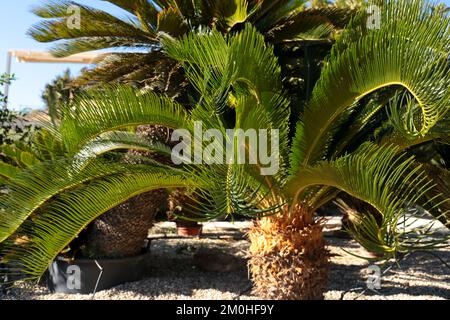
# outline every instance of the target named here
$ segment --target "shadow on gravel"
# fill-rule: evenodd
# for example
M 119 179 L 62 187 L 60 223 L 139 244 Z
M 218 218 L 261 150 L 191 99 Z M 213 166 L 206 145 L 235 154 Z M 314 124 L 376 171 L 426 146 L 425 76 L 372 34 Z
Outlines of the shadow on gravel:
M 362 275 L 361 271 L 364 266 L 358 265 L 347 265 L 337 264 L 331 263 L 328 287 L 328 290 L 347 291 L 361 287 L 366 288 L 366 280 Z
M 411 297 L 414 296 L 432 296 L 439 297 L 445 299 L 450 299 L 450 290 L 434 286 L 415 285 L 411 285 L 405 286 L 394 281 L 389 281 L 387 282 L 383 282 L 382 287 L 378 294 L 374 292 L 368 291 L 365 293 L 367 296 L 382 295 L 389 299 L 389 296 L 394 295 L 407 295 Z M 401 285 L 402 287 L 398 286 Z
M 199 270 L 195 265 L 191 255 L 183 254 L 176 256 L 153 253 L 149 255 L 148 264 L 148 272 L 147 277 L 144 281 L 149 283 L 146 285 L 133 287 L 133 292 L 148 296 L 170 295 L 183 296 L 192 296 L 194 291 L 204 289 L 215 290 L 228 293 L 237 297 L 243 294 L 249 294 L 251 287 L 251 283 L 248 277 L 248 273 L 245 265 L 241 270 L 226 272 L 207 272 Z
M 398 264 L 389 263 L 381 267 L 382 272 L 392 265 L 391 269 L 382 275 L 381 282 L 382 289 L 377 292 L 367 290 L 367 265 L 348 265 L 331 263 L 330 272 L 330 278 L 328 290 L 340 291 L 344 294 L 353 291 L 358 294 L 365 290 L 364 296 L 383 296 L 387 299 L 392 295 L 423 296 L 433 296 L 446 299 L 450 299 L 450 291 L 447 286 L 450 281 L 450 251 L 434 251 L 430 252 L 413 252 Z

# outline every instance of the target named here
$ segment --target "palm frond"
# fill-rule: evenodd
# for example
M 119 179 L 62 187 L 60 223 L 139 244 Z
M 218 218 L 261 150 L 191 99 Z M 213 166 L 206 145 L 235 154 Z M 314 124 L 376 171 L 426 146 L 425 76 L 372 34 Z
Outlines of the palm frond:
M 74 155 L 74 161 L 77 166 L 84 166 L 89 161 L 96 158 L 101 155 L 116 150 L 131 150 L 149 152 L 162 154 L 167 156 L 170 158 L 172 153 L 172 149 L 163 143 L 157 142 L 151 142 L 139 135 L 135 133 L 123 131 L 110 131 L 102 134 L 85 144 L 78 153 Z
M 52 51 L 56 56 L 65 56 L 76 53 L 91 50 L 95 50 L 113 47 L 128 46 L 134 47 L 139 46 L 148 46 L 155 43 L 155 33 L 140 29 L 131 24 L 113 16 L 103 11 L 79 4 L 73 1 L 50 1 L 39 7 L 34 8 L 33 12 L 40 17 L 48 19 L 38 23 L 29 30 L 28 34 L 36 40 L 42 42 L 51 42 L 61 40 L 69 40 L 55 46 Z M 77 6 L 80 10 L 82 21 L 79 28 L 73 28 L 69 26 L 67 19 L 70 15 L 67 9 L 71 6 Z
M 174 8 L 170 6 L 163 10 L 158 13 L 158 21 L 157 28 L 158 32 L 164 32 L 173 36 L 179 36 L 185 34 L 188 30 L 188 25 L 184 18 L 179 11 Z
M 56 161 L 39 163 L 28 170 L 22 171 L 13 176 L 9 184 L 10 191 L 7 199 L 3 203 L 7 210 L 0 213 L 0 242 L 11 236 L 28 217 L 33 214 L 46 202 L 56 195 L 67 190 L 78 187 L 89 181 L 110 175 L 121 168 L 116 165 L 106 164 L 101 161 L 92 161 L 81 170 L 77 170 L 74 163 L 69 159 L 61 159 Z
M 219 129 L 225 135 L 225 123 L 221 112 L 232 103 L 236 116 L 234 126 L 236 130 L 253 130 L 264 129 L 270 137 L 270 130 L 277 130 L 277 139 L 280 143 L 278 156 L 280 169 L 279 174 L 266 179 L 282 182 L 288 157 L 288 144 L 289 120 L 290 112 L 288 99 L 282 94 L 281 71 L 273 51 L 273 47 L 266 44 L 263 37 L 251 25 L 247 25 L 240 34 L 228 37 L 214 30 L 204 34 L 191 34 L 176 40 L 168 37 L 163 37 L 162 42 L 168 55 L 184 62 L 184 66 L 187 71 L 187 76 L 201 94 L 202 100 L 191 113 L 194 120 L 202 121 L 204 129 Z M 251 153 L 251 147 L 247 146 L 247 152 Z M 254 158 L 258 160 L 258 154 L 253 154 Z M 226 141 L 233 145 L 236 141 Z M 271 143 L 270 139 L 266 142 Z
M 172 128 L 190 128 L 187 113 L 183 107 L 170 99 L 165 97 L 161 97 L 151 92 L 142 94 L 130 87 L 123 86 L 105 88 L 100 90 L 93 90 L 86 94 L 78 96 L 72 106 L 68 106 L 64 112 L 64 118 L 61 123 L 61 132 L 66 144 L 71 152 L 76 152 L 78 148 L 102 133 L 125 128 L 148 124 L 157 124 Z
M 7 182 L 10 178 L 11 179 L 19 173 L 20 173 L 20 169 L 15 166 L 0 161 L 0 177 L 6 180 Z
M 40 161 L 32 151 L 29 147 L 23 146 L 20 148 L 15 145 L 2 145 L 0 149 L 3 156 L 15 162 L 19 167 L 26 168 L 32 166 Z
M 425 238 L 417 241 L 415 248 L 409 244 L 411 235 L 419 230 L 403 230 L 399 224 L 405 216 L 404 205 L 409 204 L 420 204 L 424 209 L 432 210 L 443 206 L 447 201 L 438 194 L 432 200 L 424 199 L 426 194 L 434 188 L 433 182 L 429 179 L 422 168 L 415 163 L 414 158 L 399 154 L 399 149 L 395 147 L 381 147 L 367 142 L 356 152 L 332 161 L 320 162 L 313 166 L 302 169 L 287 184 L 286 191 L 298 201 L 303 194 L 307 193 L 308 188 L 315 186 L 330 186 L 345 192 L 352 196 L 362 200 L 377 209 L 382 217 L 382 223 L 378 223 L 372 214 L 361 214 L 354 228 L 350 230 L 355 238 L 370 251 L 382 254 L 384 258 L 394 257 L 397 253 L 420 248 L 425 248 L 430 245 L 429 240 Z M 447 239 L 441 239 L 444 243 Z
M 449 18 L 435 13 L 430 13 L 430 6 L 421 0 L 409 1 L 385 1 L 382 7 L 382 23 L 379 30 L 367 30 L 364 13 L 355 18 L 353 24 L 362 23 L 356 27 L 351 25 L 348 30 L 365 30 L 359 33 L 350 31 L 339 38 L 325 67 L 302 117 L 303 124 L 299 124 L 293 147 L 292 164 L 294 171 L 307 164 L 311 164 L 322 159 L 327 145 L 333 134 L 332 126 L 337 119 L 363 97 L 384 87 L 400 85 L 409 91 L 420 106 L 421 114 L 417 129 L 407 133 L 414 136 L 424 136 L 447 113 L 448 107 L 450 76 L 447 58 L 450 39 Z
M 392 128 L 392 132 L 381 137 L 381 141 L 384 143 L 390 143 L 395 144 L 405 149 L 429 142 L 434 141 L 442 141 L 440 142 L 450 141 L 450 130 L 448 124 L 448 120 L 445 119 L 445 115 L 441 116 L 436 124 L 432 127 L 430 131 L 423 135 L 417 136 L 411 136 L 408 133 L 415 129 L 416 124 L 415 120 L 421 116 L 420 111 L 420 106 L 408 92 L 404 92 L 400 93 L 396 93 L 389 102 L 387 109 L 389 116 L 389 123 Z
M 152 1 L 144 0 L 103 0 L 110 2 L 136 16 L 140 22 L 142 27 L 148 32 L 156 31 L 158 9 L 157 11 Z
M 92 37 L 79 38 L 74 40 L 70 40 L 59 43 L 50 49 L 50 53 L 57 57 L 65 57 L 82 52 L 99 50 L 111 48 L 122 48 L 127 47 L 131 49 L 143 49 L 148 50 L 152 48 L 153 44 L 141 39 L 137 39 L 129 37 L 123 37 L 119 38 L 106 36 L 102 37 L 90 36 Z
M 155 92 L 164 93 L 164 89 L 168 87 L 168 79 L 170 79 L 170 68 L 177 63 L 170 59 L 160 51 L 155 50 L 150 53 L 113 53 L 107 56 L 98 63 L 95 68 L 82 70 L 82 74 L 72 82 L 76 86 L 96 86 L 107 83 L 136 84 L 140 86 L 151 86 Z
M 170 172 L 166 168 L 162 170 L 155 168 L 151 169 L 147 166 L 133 165 L 135 166 L 124 166 L 116 169 L 114 174 L 100 179 L 93 179 L 90 183 L 60 194 L 44 205 L 40 214 L 36 216 L 28 226 L 23 225 L 28 236 L 28 242 L 20 246 L 11 245 L 5 249 L 7 262 L 11 266 L 13 271 L 19 271 L 24 273 L 31 279 L 38 279 L 46 270 L 54 258 L 70 244 L 72 240 L 96 218 L 110 209 L 131 198 L 140 194 L 154 189 L 199 186 L 186 175 L 174 170 Z
M 275 189 L 271 189 L 270 185 L 262 178 L 257 174 L 249 174 L 254 169 L 249 166 L 243 165 L 232 164 L 228 165 L 215 165 L 209 168 L 195 168 L 195 174 L 208 184 L 208 191 L 207 196 L 202 197 L 203 201 L 196 208 L 198 220 L 206 221 L 223 216 L 243 215 L 252 218 L 276 214 L 282 206 L 279 203 L 279 199 L 273 199 L 273 194 L 276 193 Z
M 303 40 L 315 40 L 328 39 L 335 33 L 343 29 L 350 21 L 352 17 L 356 15 L 357 10 L 346 9 L 342 9 L 335 7 L 327 7 L 323 8 L 316 8 L 301 10 L 294 14 L 290 15 L 286 15 L 275 25 L 267 32 L 267 36 L 270 41 L 274 43 L 289 42 Z

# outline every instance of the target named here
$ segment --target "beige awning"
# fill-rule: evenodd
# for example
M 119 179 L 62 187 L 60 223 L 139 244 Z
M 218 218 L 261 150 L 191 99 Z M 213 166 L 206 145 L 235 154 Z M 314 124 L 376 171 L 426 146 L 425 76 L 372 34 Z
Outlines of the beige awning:
M 62 58 L 57 58 L 53 56 L 47 52 L 42 52 L 27 50 L 18 50 L 14 51 L 9 51 L 13 57 L 16 57 L 18 62 L 41 63 L 71 63 L 90 64 L 94 64 L 98 62 L 108 55 L 108 53 L 96 53 L 90 52 L 77 54 Z

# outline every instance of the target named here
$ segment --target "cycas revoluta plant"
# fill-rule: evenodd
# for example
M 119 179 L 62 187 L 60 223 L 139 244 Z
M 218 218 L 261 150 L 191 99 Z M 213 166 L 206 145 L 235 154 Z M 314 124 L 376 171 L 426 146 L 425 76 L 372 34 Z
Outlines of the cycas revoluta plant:
M 131 88 L 119 87 L 93 92 L 86 98 L 79 97 L 64 113 L 61 123 L 61 134 L 70 156 L 64 160 L 34 167 L 13 180 L 5 211 L 0 214 L 0 239 L 7 247 L 7 262 L 33 279 L 39 278 L 54 258 L 69 246 L 73 240 L 90 222 L 121 202 L 155 188 L 186 188 L 194 190 L 206 200 L 196 208 L 200 219 L 209 219 L 220 215 L 237 213 L 261 218 L 250 232 L 251 248 L 250 268 L 256 291 L 264 298 L 293 299 L 321 299 L 327 284 L 328 258 L 320 220 L 315 220 L 314 211 L 342 191 L 371 205 L 382 217 L 378 221 L 370 214 L 361 214 L 352 231 L 356 240 L 381 258 L 389 259 L 412 250 L 434 248 L 446 240 L 429 238 L 426 227 L 413 230 L 404 229 L 405 205 L 416 204 L 430 210 L 444 203 L 438 194 L 431 200 L 425 196 L 435 187 L 421 166 L 393 143 L 366 142 L 351 151 L 345 149 L 353 141 L 344 136 L 344 148 L 331 149 L 338 139 L 336 132 L 361 98 L 384 86 L 405 85 L 421 103 L 427 101 L 420 118 L 424 125 L 399 132 L 416 138 L 426 135 L 446 115 L 450 79 L 445 62 L 448 56 L 448 19 L 431 12 L 429 5 L 416 1 L 385 2 L 382 8 L 383 23 L 381 30 L 366 30 L 365 12 L 359 14 L 335 45 L 310 100 L 298 122 L 295 140 L 289 144 L 289 101 L 282 88 L 280 67 L 270 45 L 266 44 L 262 35 L 249 25 L 236 36 L 224 36 L 217 31 L 186 35 L 179 39 L 163 36 L 162 42 L 168 56 L 182 63 L 188 78 L 201 97 L 200 101 L 189 111 L 169 98 L 151 93 L 140 94 Z M 159 143 L 149 143 L 133 133 L 118 130 L 142 124 L 157 124 L 171 129 L 184 128 L 201 146 L 222 150 L 228 145 L 244 151 L 248 159 L 257 159 L 246 164 L 216 158 L 212 153 L 203 153 L 205 164 L 188 164 L 175 168 L 152 162 L 145 164 L 110 163 L 102 156 L 123 148 L 170 154 L 172 149 Z M 226 128 L 234 131 L 279 129 L 278 134 L 265 141 L 272 146 L 279 140 L 279 153 L 272 149 L 280 169 L 273 175 L 262 175 L 261 169 L 267 165 L 249 141 L 227 135 Z M 213 129 L 223 137 L 199 142 L 194 132 L 200 120 L 204 130 Z M 409 112 L 394 114 L 392 107 L 389 113 L 392 122 L 410 124 Z M 228 107 L 234 109 L 235 121 L 223 116 Z M 370 123 L 370 111 L 354 125 Z M 26 234 L 28 240 L 19 244 L 13 241 L 20 234 Z M 413 26 L 418 32 L 411 34 Z
M 131 15 L 130 19 L 121 19 L 106 12 L 71 1 L 52 1 L 33 10 L 35 14 L 45 19 L 30 29 L 29 34 L 35 39 L 42 42 L 58 42 L 51 51 L 57 57 L 92 50 L 110 48 L 128 49 L 129 52 L 111 54 L 93 69 L 84 71 L 83 75 L 73 81 L 72 86 L 100 85 L 104 83 L 130 83 L 139 88 L 164 94 L 186 105 L 193 99 L 194 90 L 189 87 L 179 63 L 165 55 L 159 42 L 158 34 L 162 32 L 178 37 L 190 31 L 200 32 L 205 28 L 214 27 L 224 33 L 231 33 L 240 29 L 244 22 L 250 21 L 266 34 L 269 41 L 276 43 L 282 48 L 285 42 L 297 39 L 306 39 L 310 40 L 328 38 L 337 30 L 342 29 L 354 11 L 344 9 L 328 8 L 303 10 L 305 6 L 305 1 L 222 0 L 213 2 L 204 0 L 189 2 L 184 1 L 110 0 L 109 2 L 125 10 Z M 122 234 L 144 234 L 144 229 L 151 226 L 151 217 L 135 213 L 143 218 L 140 223 L 133 219 L 127 222 L 127 212 L 133 207 L 138 207 L 155 215 L 155 208 L 162 208 L 167 201 L 163 193 L 160 189 L 140 198 L 141 205 L 138 201 L 122 205 L 122 210 L 114 210 L 101 221 L 96 221 L 90 230 L 94 232 L 89 238 L 105 238 L 105 245 L 112 229 L 114 234 L 119 234 L 120 225 L 136 225 L 136 230 L 129 228 Z M 142 126 L 137 129 L 142 135 L 161 141 L 167 140 L 168 136 L 160 126 Z M 80 10 L 80 29 L 73 28 L 66 22 L 70 12 L 66 9 L 72 5 L 78 6 Z M 288 82 L 296 78 L 288 70 L 286 78 Z M 119 245 L 117 241 L 109 240 L 115 248 Z M 284 50 L 291 50 L 292 44 L 288 44 Z M 126 161 L 134 161 L 133 156 Z M 175 201 L 180 203 L 181 197 Z
M 94 68 L 85 70 L 82 75 L 72 82 L 72 86 L 100 85 L 106 83 L 128 83 L 144 90 L 164 94 L 188 106 L 196 99 L 194 90 L 189 87 L 179 62 L 163 54 L 158 34 L 165 33 L 177 38 L 189 32 L 201 32 L 206 28 L 213 27 L 223 33 L 232 33 L 240 30 L 245 22 L 250 22 L 266 35 L 267 41 L 276 44 L 280 56 L 295 55 L 286 59 L 284 76 L 287 84 L 293 87 L 303 75 L 298 69 L 298 53 L 293 53 L 297 48 L 296 41 L 311 41 L 331 38 L 337 31 L 342 29 L 355 11 L 347 8 L 339 9 L 335 7 L 306 9 L 306 1 L 289 1 L 285 0 L 269 1 L 262 0 L 180 1 L 112 0 L 108 1 L 131 14 L 131 19 L 121 19 L 106 12 L 71 1 L 52 1 L 33 10 L 35 14 L 45 19 L 30 29 L 29 34 L 35 39 L 41 42 L 58 42 L 51 51 L 55 56 L 63 56 L 96 49 L 115 48 L 126 49 L 130 52 L 112 53 Z M 121 205 L 122 209 L 117 208 L 93 223 L 90 227 L 89 238 L 105 239 L 95 247 L 114 247 L 114 250 L 101 250 L 103 255 L 112 251 L 117 252 L 121 242 L 125 244 L 125 238 L 115 242 L 111 237 L 121 234 L 128 236 L 140 234 L 140 240 L 145 235 L 145 229 L 150 227 L 157 208 L 163 208 L 168 200 L 163 191 L 157 190 Z M 163 128 L 156 126 L 139 126 L 138 131 L 145 137 L 152 137 L 153 140 L 166 141 L 168 137 Z M 80 29 L 71 28 L 66 19 L 70 14 L 67 9 L 71 4 L 80 7 Z M 291 90 L 294 96 L 298 96 L 310 89 L 316 77 L 310 76 L 311 70 L 307 70 L 305 90 Z M 180 203 L 184 197 L 182 192 L 176 193 L 172 192 L 170 202 Z M 136 235 L 135 249 L 124 247 L 124 251 L 140 251 Z M 132 207 L 136 208 L 135 217 L 131 218 Z M 136 161 L 135 157 L 129 157 L 125 161 Z M 321 46 L 329 47 L 329 42 L 325 41 Z M 151 213 L 143 216 L 143 211 Z M 141 217 L 140 223 L 136 218 Z
M 106 83 L 128 83 L 144 90 L 164 94 L 188 106 L 196 99 L 195 90 L 190 87 L 179 62 L 163 54 L 158 34 L 165 33 L 177 38 L 189 32 L 201 32 L 206 28 L 214 28 L 223 33 L 233 33 L 240 30 L 245 22 L 250 22 L 265 35 L 267 41 L 276 45 L 278 55 L 285 58 L 282 62 L 284 68 L 283 77 L 293 99 L 303 101 L 305 92 L 309 93 L 317 76 L 317 66 L 330 47 L 330 38 L 345 26 L 349 19 L 355 12 L 347 7 L 339 8 L 334 7 L 308 8 L 307 1 L 274 0 L 258 0 L 182 1 L 112 0 L 108 1 L 131 14 L 131 19 L 121 19 L 111 15 L 106 12 L 71 1 L 50 2 L 33 10 L 35 14 L 45 19 L 30 29 L 29 33 L 35 39 L 42 42 L 58 42 L 50 51 L 57 56 L 64 56 L 90 50 L 110 48 L 128 49 L 129 52 L 111 54 L 93 69 L 88 69 L 72 83 L 76 86 L 100 85 Z M 69 5 L 79 5 L 81 22 L 79 29 L 70 28 L 66 21 L 69 14 L 67 10 Z M 160 190 L 140 199 L 149 206 L 147 210 L 163 206 L 166 201 Z M 137 129 L 144 136 L 151 136 L 160 141 L 166 141 L 168 137 L 158 126 L 142 126 Z M 171 202 L 180 203 L 183 198 L 183 193 L 171 193 Z M 103 226 L 108 225 L 113 230 L 121 227 L 113 224 L 114 220 L 108 219 L 111 223 L 95 222 Z M 303 51 L 308 53 L 304 63 L 298 63 Z M 149 219 L 145 218 L 138 226 L 149 225 Z M 311 48 L 302 49 L 305 42 L 311 43 Z M 300 104 L 296 104 L 295 116 L 301 108 Z M 116 223 L 127 223 L 125 216 Z M 115 214 L 120 216 L 122 211 L 118 210 Z M 298 90 L 299 85 L 305 88 Z M 105 229 L 104 236 L 109 233 Z M 133 206 L 139 204 L 133 201 Z

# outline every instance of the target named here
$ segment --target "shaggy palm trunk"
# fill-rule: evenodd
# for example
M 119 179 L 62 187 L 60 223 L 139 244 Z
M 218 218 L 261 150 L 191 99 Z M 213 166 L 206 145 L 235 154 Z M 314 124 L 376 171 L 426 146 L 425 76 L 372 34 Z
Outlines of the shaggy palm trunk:
M 83 253 L 85 256 L 99 258 L 116 258 L 137 255 L 141 253 L 144 242 L 148 235 L 148 231 L 152 227 L 155 216 L 165 203 L 167 198 L 167 194 L 165 190 L 155 190 L 135 197 L 110 210 L 99 218 L 94 221 L 88 230 L 87 243 Z
M 163 189 L 148 192 L 132 198 L 107 212 L 94 221 L 88 228 L 84 238 L 85 242 L 82 252 L 83 256 L 98 258 L 106 257 L 111 258 L 133 256 L 140 253 L 149 230 L 152 226 L 156 214 L 167 207 L 167 191 Z M 142 136 L 152 142 L 158 141 L 163 142 L 167 141 L 169 133 L 168 129 L 160 126 L 140 126 L 137 131 Z M 170 159 L 155 154 L 140 152 L 130 152 L 125 158 L 125 162 L 137 164 L 143 160 L 136 159 L 135 155 L 146 157 L 165 163 L 169 163 Z
M 314 221 L 312 214 L 298 206 L 290 214 L 287 207 L 284 213 L 276 216 L 264 218 L 256 222 L 254 227 L 249 231 L 249 237 L 251 242 L 249 266 L 254 286 L 254 293 L 265 299 L 290 300 L 312 300 L 323 299 L 328 280 L 329 256 L 323 235 L 321 222 Z

